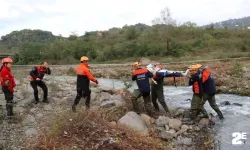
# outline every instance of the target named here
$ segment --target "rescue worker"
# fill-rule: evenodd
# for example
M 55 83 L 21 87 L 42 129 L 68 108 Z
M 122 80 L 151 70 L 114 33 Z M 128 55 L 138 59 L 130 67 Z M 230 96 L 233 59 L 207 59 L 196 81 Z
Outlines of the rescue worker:
M 10 117 L 10 119 L 13 115 L 13 108 L 14 88 L 16 85 L 14 77 L 11 72 L 11 67 L 13 62 L 12 59 L 8 58 L 4 58 L 2 61 L 2 65 L 0 70 L 1 74 L 0 75 L 2 90 L 4 94 L 6 102 L 6 105 L 7 117 Z
M 98 83 L 97 79 L 94 78 L 89 69 L 88 62 L 89 61 L 88 57 L 84 56 L 83 55 L 80 59 L 81 64 L 80 65 L 76 67 L 77 81 L 77 87 L 76 85 L 77 91 L 77 95 L 74 101 L 72 108 L 73 111 L 76 111 L 76 106 L 79 102 L 82 97 L 84 97 L 86 99 L 85 104 L 88 109 L 90 107 L 91 91 L 89 87 L 90 81 L 95 82 L 97 85 Z
M 34 91 L 35 104 L 39 103 L 38 90 L 38 85 L 41 89 L 42 88 L 44 94 L 43 97 L 43 101 L 41 102 L 48 103 L 49 103 L 48 98 L 48 89 L 45 83 L 42 81 L 45 74 L 49 74 L 50 76 L 51 72 L 51 71 L 49 67 L 47 62 L 43 62 L 42 64 L 41 62 L 41 65 L 33 67 L 33 68 L 30 72 L 30 83 Z
M 159 63 L 158 62 L 155 66 L 155 68 L 153 70 L 153 74 L 154 74 L 153 78 L 156 82 L 155 84 L 154 81 L 151 85 L 151 92 L 152 102 L 154 106 L 156 112 L 157 111 L 159 114 L 159 107 L 157 102 L 157 98 L 159 102 L 160 103 L 167 114 L 170 115 L 170 112 L 167 105 L 165 101 L 164 92 L 163 83 L 164 85 L 164 77 L 178 77 L 185 76 L 187 74 L 188 70 L 187 69 L 186 73 L 183 73 L 179 71 L 174 71 L 164 70 L 162 69 L 162 65 Z M 148 69 L 151 70 L 153 69 Z
M 152 115 L 151 103 L 150 98 L 150 87 L 149 78 L 152 78 L 153 76 L 153 75 L 150 71 L 145 68 L 139 67 L 142 65 L 138 62 L 134 62 L 132 66 L 134 70 L 133 69 L 132 76 L 132 80 L 135 81 L 136 81 L 138 87 L 139 88 L 133 91 L 131 99 L 135 112 L 139 114 L 139 108 L 137 100 L 139 98 L 142 96 L 144 100 L 144 105 L 146 110 L 148 114 L 148 115 Z
M 214 110 L 218 115 L 220 119 L 224 119 L 224 117 L 217 104 L 216 103 L 215 99 L 216 89 L 215 82 L 211 74 L 211 71 L 205 67 L 204 68 L 200 68 L 200 70 L 202 74 L 202 82 L 203 94 L 203 98 L 200 104 L 199 111 L 201 111 L 203 107 L 207 100 L 209 103 L 209 104 Z M 203 65 L 197 64 L 198 66 L 202 66 Z
M 191 78 L 190 76 L 189 82 L 189 86 L 191 86 L 192 84 L 193 90 L 193 96 L 191 101 L 190 118 L 187 118 L 189 119 L 184 121 L 190 121 L 190 123 L 195 123 L 198 116 L 200 112 L 201 111 L 202 111 L 204 115 L 205 113 L 205 117 L 208 117 L 206 110 L 202 106 L 202 110 L 200 109 L 200 105 L 202 101 L 203 92 L 202 79 L 202 75 L 199 69 L 202 66 L 198 65 L 192 65 L 189 67 Z M 192 120 L 189 120 L 190 119 Z

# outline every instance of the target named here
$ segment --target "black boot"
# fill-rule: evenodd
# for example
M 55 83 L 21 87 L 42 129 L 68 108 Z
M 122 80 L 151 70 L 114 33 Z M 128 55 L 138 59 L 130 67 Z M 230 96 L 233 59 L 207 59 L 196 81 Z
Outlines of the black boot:
M 224 117 L 221 111 L 218 111 L 217 113 L 220 119 L 223 120 L 224 118 Z
M 77 111 L 76 110 L 76 106 L 77 105 L 73 104 L 72 109 L 73 112 Z
M 86 108 L 89 109 L 90 109 L 90 104 L 86 104 Z
M 12 105 L 8 106 L 11 108 L 9 108 L 10 112 L 10 116 L 13 116 L 14 115 L 13 110 L 13 106 Z
M 7 116 L 11 116 L 10 111 L 10 109 L 9 104 L 6 104 L 6 106 Z
M 223 120 L 224 118 L 225 117 L 221 114 L 222 115 L 219 115 L 220 120 Z
M 39 103 L 39 99 L 35 99 L 34 104 L 38 104 Z
M 35 100 L 35 102 L 33 103 L 38 104 L 39 102 L 39 100 Z
M 13 107 L 13 106 L 9 104 L 6 104 L 7 118 L 9 118 L 10 119 L 13 115 L 13 111 L 12 113 L 13 109 L 12 111 Z
M 45 103 L 49 103 L 49 102 L 47 98 L 44 98 L 42 102 Z

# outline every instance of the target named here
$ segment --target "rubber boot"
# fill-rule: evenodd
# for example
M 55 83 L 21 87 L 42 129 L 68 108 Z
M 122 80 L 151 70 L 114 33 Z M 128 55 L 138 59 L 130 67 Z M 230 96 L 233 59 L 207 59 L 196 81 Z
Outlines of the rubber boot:
M 224 118 L 224 117 L 221 113 L 219 116 L 220 120 L 223 120 Z
M 76 110 L 76 105 L 74 103 L 72 106 L 72 111 L 75 112 Z
M 11 105 L 9 106 L 10 116 L 13 116 L 14 115 L 13 110 L 13 106 Z
M 49 103 L 48 99 L 47 98 L 43 99 L 42 103 L 43 102 L 44 103 Z
M 7 118 L 7 119 L 11 119 L 13 114 L 12 109 L 10 104 L 6 104 Z
M 11 116 L 9 104 L 6 104 L 6 106 L 7 116 Z
M 39 103 L 39 99 L 35 99 L 34 103 L 37 104 Z

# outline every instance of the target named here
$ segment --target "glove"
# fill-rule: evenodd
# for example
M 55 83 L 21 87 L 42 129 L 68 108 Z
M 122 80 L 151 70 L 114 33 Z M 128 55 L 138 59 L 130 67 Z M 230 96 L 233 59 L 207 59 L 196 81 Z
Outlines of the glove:
M 96 79 L 95 83 L 98 84 L 98 81 Z
M 9 84 L 9 80 L 7 80 L 4 82 L 6 86 L 7 86 L 11 85 Z

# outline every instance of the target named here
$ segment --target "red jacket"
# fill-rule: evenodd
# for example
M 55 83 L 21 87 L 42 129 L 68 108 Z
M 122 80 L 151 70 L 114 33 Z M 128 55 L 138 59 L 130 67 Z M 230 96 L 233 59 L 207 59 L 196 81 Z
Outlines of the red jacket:
M 11 72 L 10 68 L 9 68 L 5 66 L 4 65 L 0 74 L 1 78 L 1 86 L 7 86 L 5 85 L 5 81 L 7 81 L 8 79 L 9 83 L 9 91 L 13 93 L 14 92 L 14 88 L 16 85 L 14 77 L 11 73 Z

